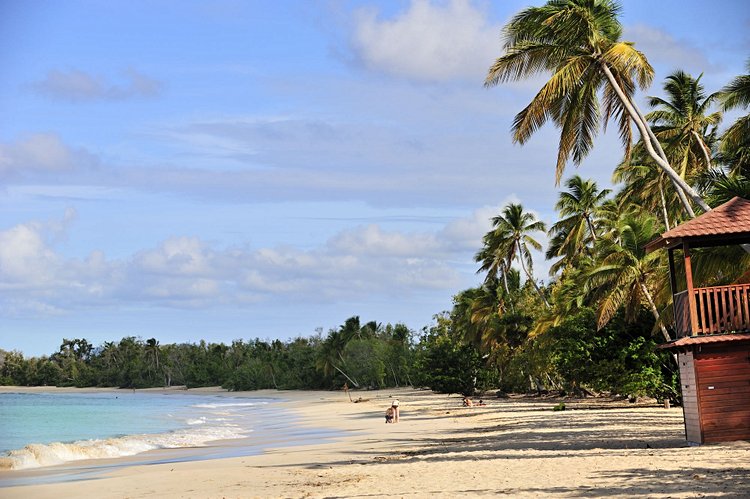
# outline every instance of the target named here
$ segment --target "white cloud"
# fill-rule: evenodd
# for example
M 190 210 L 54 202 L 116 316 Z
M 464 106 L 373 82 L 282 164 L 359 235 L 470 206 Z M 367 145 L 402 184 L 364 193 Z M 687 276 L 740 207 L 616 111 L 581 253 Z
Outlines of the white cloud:
M 0 178 L 12 176 L 21 176 L 29 174 L 70 172 L 76 169 L 90 167 L 96 165 L 98 161 L 96 157 L 84 149 L 80 148 L 71 148 L 64 143 L 57 134 L 49 133 L 37 133 L 25 136 L 13 143 L 0 143 Z
M 285 301 L 312 303 L 335 303 L 343 300 L 415 295 L 434 290 L 450 291 L 461 285 L 461 276 L 448 262 L 467 250 L 439 232 L 408 233 L 384 230 L 375 224 L 343 230 L 318 247 L 310 249 L 287 247 L 260 248 L 240 247 L 218 248 L 199 238 L 182 236 L 166 239 L 155 247 L 142 250 L 122 259 L 107 259 L 103 252 L 94 250 L 85 258 L 68 258 L 54 248 L 76 214 L 69 212 L 60 220 L 25 223 L 0 231 L 0 291 L 6 314 L 37 313 L 48 310 L 52 313 L 84 307 L 105 308 L 110 306 L 173 307 L 186 309 Z
M 164 241 L 158 248 L 142 252 L 135 256 L 133 263 L 136 267 L 146 272 L 160 274 L 175 274 L 183 276 L 200 276 L 210 273 L 210 263 L 213 257 L 212 251 L 200 239 L 193 237 L 175 237 Z
M 497 55 L 500 44 L 500 26 L 488 24 L 487 15 L 467 0 L 454 0 L 440 4 L 425 0 L 413 0 L 407 10 L 394 19 L 380 19 L 375 11 L 369 10 L 359 11 L 352 39 L 352 49 L 364 65 L 371 69 L 418 80 L 441 81 L 457 78 L 482 81 L 490 63 Z
M 474 252 L 480 249 L 483 236 L 492 228 L 491 219 L 499 214 L 501 210 L 501 206 L 484 206 L 473 211 L 469 217 L 460 218 L 452 221 L 445 226 L 440 232 L 439 237 L 456 250 L 466 250 Z M 502 205 L 508 202 L 518 202 L 515 196 L 507 199 Z
M 58 265 L 59 260 L 57 256 L 45 243 L 42 232 L 38 224 L 30 223 L 16 226 L 0 233 L 0 283 L 0 289 L 17 289 L 21 287 L 27 287 L 34 288 L 50 282 L 54 277 L 54 270 Z
M 373 257 L 396 257 L 412 257 L 423 254 L 431 254 L 441 249 L 435 233 L 407 234 L 393 231 L 389 232 L 384 231 L 375 223 L 341 232 L 329 241 L 329 247 L 338 252 L 351 253 Z
M 644 53 L 652 64 L 657 64 L 664 67 L 669 72 L 679 68 L 698 74 L 705 71 L 712 71 L 718 69 L 713 66 L 700 48 L 683 39 L 677 39 L 669 33 L 654 27 L 643 24 L 637 24 L 630 26 L 626 26 L 624 30 L 623 39 L 634 42 L 635 48 Z
M 134 69 L 130 68 L 123 72 L 123 79 L 121 83 L 112 82 L 101 76 L 93 75 L 77 69 L 64 70 L 50 70 L 44 79 L 31 84 L 31 88 L 37 92 L 50 98 L 77 102 L 101 100 L 122 100 L 141 97 L 155 97 L 162 91 L 162 83 L 143 74 Z

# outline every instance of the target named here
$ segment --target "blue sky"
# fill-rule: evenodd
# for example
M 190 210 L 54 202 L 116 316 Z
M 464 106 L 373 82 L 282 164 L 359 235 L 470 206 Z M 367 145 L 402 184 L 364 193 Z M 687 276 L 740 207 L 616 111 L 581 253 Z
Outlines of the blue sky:
M 229 342 L 238 338 L 289 338 L 335 327 L 351 315 L 382 322 L 404 322 L 415 331 L 430 323 L 433 314 L 450 308 L 452 295 L 479 282 L 473 258 L 492 217 L 508 201 L 519 201 L 547 222 L 554 222 L 556 137 L 554 127 L 545 128 L 523 147 L 511 143 L 509 130 L 513 117 L 532 97 L 541 79 L 483 89 L 485 71 L 500 52 L 500 27 L 527 2 L 399 1 L 49 1 L 0 0 L 0 348 L 36 355 L 54 353 L 63 337 L 84 337 L 97 344 L 125 336 L 156 337 L 163 343 L 205 340 Z M 657 71 L 649 95 L 659 95 L 662 79 L 677 67 L 700 75 L 708 91 L 715 91 L 743 70 L 750 51 L 750 9 L 744 1 L 675 1 L 623 1 L 624 37 L 645 53 Z M 622 154 L 616 136 L 600 135 L 593 153 L 577 172 L 605 184 Z M 535 272 L 546 279 L 548 264 L 538 258 Z

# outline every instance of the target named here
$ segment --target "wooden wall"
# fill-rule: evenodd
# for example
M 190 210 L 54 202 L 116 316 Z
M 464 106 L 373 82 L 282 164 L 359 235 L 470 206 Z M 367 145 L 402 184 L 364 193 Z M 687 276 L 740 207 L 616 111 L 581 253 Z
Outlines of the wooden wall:
M 718 346 L 703 345 L 694 355 L 695 374 L 698 390 L 698 399 L 703 442 L 712 442 L 736 440 L 750 440 L 750 344 L 737 342 Z M 686 405 L 686 429 L 688 425 L 687 409 Z M 683 395 L 685 389 L 683 381 Z
M 703 444 L 703 436 L 701 430 L 698 396 L 694 359 L 692 351 L 678 353 L 678 361 L 680 369 L 680 379 L 686 438 L 688 442 L 696 444 Z

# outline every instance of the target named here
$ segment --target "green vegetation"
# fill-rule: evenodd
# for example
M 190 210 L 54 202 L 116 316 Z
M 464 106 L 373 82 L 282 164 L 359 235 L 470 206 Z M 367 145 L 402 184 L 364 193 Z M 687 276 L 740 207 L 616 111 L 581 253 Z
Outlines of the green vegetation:
M 672 309 L 665 251 L 647 254 L 643 246 L 664 231 L 736 196 L 750 197 L 750 115 L 741 116 L 722 133 L 718 127 L 726 110 L 746 111 L 750 106 L 750 74 L 738 76 L 714 93 L 707 94 L 699 78 L 677 70 L 662 84 L 665 96 L 649 98 L 650 112 L 644 114 L 635 106 L 635 88 L 647 89 L 654 74 L 648 60 L 629 43 L 620 40 L 619 6 L 611 0 L 551 0 L 543 6 L 525 9 L 506 25 L 504 54 L 491 67 L 485 83 L 491 86 L 547 72 L 552 75 L 532 101 L 515 118 L 512 137 L 522 144 L 548 120 L 560 128 L 556 175 L 559 183 L 569 159 L 578 164 L 592 148 L 599 126 L 614 118 L 624 145 L 623 157 L 612 166 L 615 193 L 577 175 L 566 179 L 556 205 L 560 218 L 548 228 L 549 245 L 544 250 L 538 238 L 548 227 L 519 203 L 507 204 L 495 218 L 475 258 L 483 278 L 481 285 L 456 294 L 451 310 L 439 314 L 419 335 L 400 324 L 361 323 L 356 316 L 330 332 L 288 341 L 237 340 L 231 344 L 168 344 L 132 337 L 94 347 L 84 339 L 63 340 L 59 351 L 47 357 L 25 359 L 20 353 L 0 351 L 0 383 L 23 385 L 108 386 L 132 387 L 220 385 L 233 390 L 269 388 L 290 389 L 377 388 L 411 385 L 470 396 L 477 390 L 498 389 L 504 392 L 555 391 L 577 395 L 606 392 L 630 397 L 645 396 L 678 399 L 675 360 L 656 345 L 671 338 Z M 739 273 L 750 266 L 749 253 L 738 247 L 696 250 L 693 256 L 696 286 L 727 284 L 750 277 Z M 552 263 L 550 279 L 545 283 L 534 280 L 532 250 L 542 250 Z M 633 143 L 631 125 L 635 124 L 641 139 Z
M 346 382 L 358 388 L 379 388 L 409 384 L 412 350 L 412 333 L 404 325 L 386 326 L 371 322 L 360 327 L 359 317 L 352 317 L 338 329 L 331 330 L 325 339 L 319 334 L 309 338 L 297 338 L 287 342 L 254 340 L 246 341 L 236 340 L 230 345 L 211 343 L 161 345 L 154 337 L 145 341 L 129 336 L 116 343 L 108 342 L 95 348 L 83 339 L 64 340 L 58 352 L 46 357 L 25 359 L 20 353 L 0 351 L 0 384 L 12 385 L 89 386 L 111 386 L 129 388 L 180 386 L 194 387 L 219 385 L 231 390 L 280 389 L 327 389 L 340 387 Z

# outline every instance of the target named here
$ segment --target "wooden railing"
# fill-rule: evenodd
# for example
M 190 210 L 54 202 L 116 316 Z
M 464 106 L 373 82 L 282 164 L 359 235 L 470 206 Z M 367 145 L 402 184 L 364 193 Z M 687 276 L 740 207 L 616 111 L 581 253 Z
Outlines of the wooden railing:
M 732 332 L 741 332 L 750 331 L 750 284 L 739 284 L 734 285 L 694 288 L 694 293 L 696 313 L 696 321 L 692 323 L 688 296 L 686 291 L 674 295 L 675 326 L 679 337 Z

